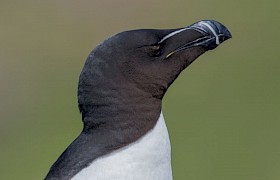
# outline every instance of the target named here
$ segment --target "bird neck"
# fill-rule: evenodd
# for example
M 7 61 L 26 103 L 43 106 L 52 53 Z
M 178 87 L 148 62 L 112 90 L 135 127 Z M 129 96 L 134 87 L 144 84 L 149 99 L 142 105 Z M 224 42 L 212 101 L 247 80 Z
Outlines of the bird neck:
M 136 88 L 132 88 L 127 85 L 125 89 L 123 88 L 117 88 L 112 86 L 109 88 L 105 88 L 101 90 L 96 90 L 90 95 L 91 100 L 88 99 L 88 103 L 80 106 L 83 116 L 84 126 L 84 130 L 95 130 L 101 128 L 114 128 L 115 130 L 125 128 L 131 128 L 135 127 L 137 129 L 147 129 L 152 128 L 155 124 L 160 114 L 162 100 L 152 97 L 148 94 Z
M 98 81 L 99 84 L 93 82 L 84 87 L 84 85 L 79 87 L 79 105 L 83 118 L 84 126 L 83 133 L 88 134 L 95 137 L 96 141 L 100 138 L 100 142 L 105 139 L 110 139 L 111 142 L 109 142 L 103 147 L 110 151 L 119 148 L 136 141 L 154 127 L 160 115 L 162 100 L 157 98 L 133 85 L 128 83 L 124 85 L 124 83 L 109 81 Z

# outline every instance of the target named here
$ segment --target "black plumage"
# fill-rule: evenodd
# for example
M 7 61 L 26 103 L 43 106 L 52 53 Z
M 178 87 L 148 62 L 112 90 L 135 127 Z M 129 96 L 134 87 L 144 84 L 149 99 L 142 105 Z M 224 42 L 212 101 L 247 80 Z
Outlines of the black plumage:
M 81 133 L 61 155 L 51 168 L 45 179 L 70 179 L 82 169 L 86 167 L 97 158 L 129 144 L 137 140 L 153 128 L 160 114 L 163 97 L 168 88 L 180 73 L 199 56 L 208 50 L 213 49 L 222 42 L 231 37 L 231 35 L 225 27 L 216 21 L 201 21 L 188 27 L 176 29 L 162 30 L 143 29 L 123 32 L 113 36 L 106 40 L 95 48 L 89 55 L 80 76 L 78 90 L 78 96 L 79 108 L 82 115 L 84 127 Z

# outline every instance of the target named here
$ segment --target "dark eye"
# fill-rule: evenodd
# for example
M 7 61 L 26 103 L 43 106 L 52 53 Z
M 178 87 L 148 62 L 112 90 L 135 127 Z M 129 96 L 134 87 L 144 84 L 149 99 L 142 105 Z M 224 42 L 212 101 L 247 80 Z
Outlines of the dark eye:
M 140 46 L 142 47 L 137 47 L 139 48 L 143 51 L 148 55 L 152 57 L 157 57 L 161 55 L 162 53 L 162 49 L 163 49 L 161 44 L 155 43 L 155 44 Z
M 148 46 L 147 47 L 148 52 L 147 52 L 149 56 L 156 57 L 160 56 L 162 53 L 162 45 L 155 43 L 157 44 L 153 44 Z
M 150 46 L 151 50 L 156 51 L 158 51 L 160 49 L 160 45 L 156 44 L 158 45 L 152 45 Z

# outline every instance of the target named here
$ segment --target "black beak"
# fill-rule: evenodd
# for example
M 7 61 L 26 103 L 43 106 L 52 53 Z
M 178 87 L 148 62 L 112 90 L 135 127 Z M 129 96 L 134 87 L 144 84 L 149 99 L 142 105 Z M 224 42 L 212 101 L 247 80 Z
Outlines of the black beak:
M 201 46 L 205 48 L 207 50 L 211 50 L 215 48 L 220 44 L 228 39 L 232 38 L 232 36 L 228 29 L 222 24 L 214 20 L 203 20 L 192 24 L 192 25 L 185 28 L 183 28 L 183 30 L 192 29 L 199 32 L 203 34 L 203 36 L 188 43 L 178 48 L 174 51 L 168 54 L 166 57 L 167 58 L 173 54 L 182 50 L 187 49 L 192 47 Z
M 189 26 L 190 29 L 193 29 L 202 33 L 205 35 L 206 41 L 205 42 L 200 44 L 207 48 L 207 50 L 209 50 L 213 49 L 226 40 L 232 38 L 232 36 L 228 29 L 222 24 L 214 20 L 205 20 L 192 24 L 194 25 Z

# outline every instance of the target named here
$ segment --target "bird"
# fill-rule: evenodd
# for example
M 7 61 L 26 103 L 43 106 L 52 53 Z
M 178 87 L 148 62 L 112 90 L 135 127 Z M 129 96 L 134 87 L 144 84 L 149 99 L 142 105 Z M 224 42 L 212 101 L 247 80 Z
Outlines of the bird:
M 78 106 L 83 120 L 83 129 L 76 139 L 68 146 L 51 167 L 44 180 L 66 180 L 70 179 L 77 180 L 172 180 L 171 151 L 169 136 L 162 112 L 162 100 L 167 90 L 183 70 L 187 68 L 198 57 L 208 51 L 214 49 L 222 43 L 232 37 L 230 31 L 220 22 L 213 20 L 202 20 L 185 27 L 172 29 L 140 29 L 121 32 L 108 38 L 94 48 L 89 54 L 79 77 L 78 88 Z

